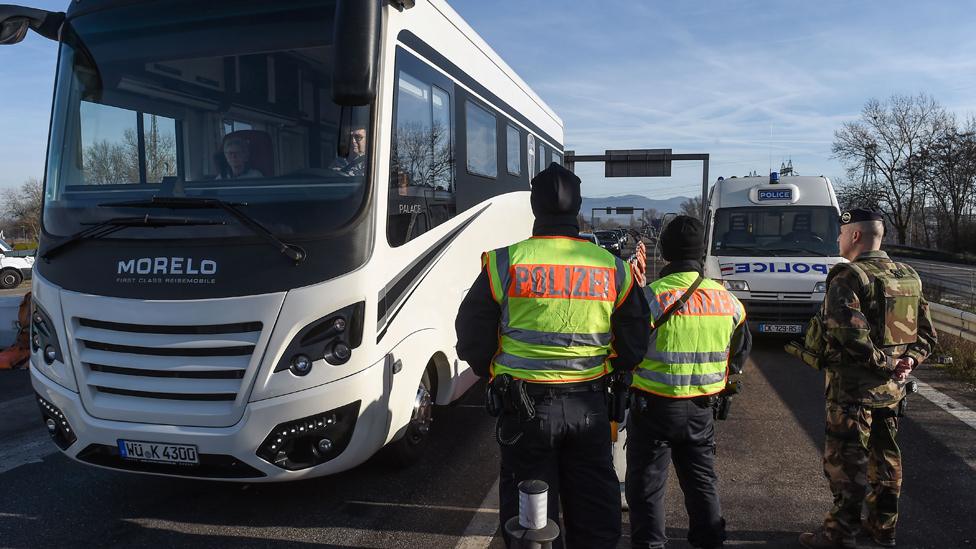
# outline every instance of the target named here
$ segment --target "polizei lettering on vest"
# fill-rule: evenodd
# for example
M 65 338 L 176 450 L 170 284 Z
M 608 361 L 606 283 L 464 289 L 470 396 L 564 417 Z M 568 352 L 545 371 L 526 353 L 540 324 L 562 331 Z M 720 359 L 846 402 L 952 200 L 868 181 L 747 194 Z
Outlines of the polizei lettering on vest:
M 532 265 L 520 264 L 511 266 L 511 278 L 513 282 L 509 289 L 509 297 L 536 298 L 576 298 L 607 301 L 615 300 L 617 291 L 614 281 L 614 269 L 599 267 L 564 265 Z
M 217 262 L 209 259 L 199 259 L 184 257 L 155 257 L 153 258 L 145 258 L 122 260 L 118 261 L 117 274 L 162 275 L 215 275 L 217 271 Z

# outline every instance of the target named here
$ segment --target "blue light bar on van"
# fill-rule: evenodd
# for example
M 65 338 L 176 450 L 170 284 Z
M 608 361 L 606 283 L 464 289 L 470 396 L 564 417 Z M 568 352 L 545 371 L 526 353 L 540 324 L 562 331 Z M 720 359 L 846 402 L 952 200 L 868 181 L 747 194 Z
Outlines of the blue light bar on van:
M 771 184 L 775 184 L 779 183 L 779 173 L 774 171 L 770 173 L 769 182 Z

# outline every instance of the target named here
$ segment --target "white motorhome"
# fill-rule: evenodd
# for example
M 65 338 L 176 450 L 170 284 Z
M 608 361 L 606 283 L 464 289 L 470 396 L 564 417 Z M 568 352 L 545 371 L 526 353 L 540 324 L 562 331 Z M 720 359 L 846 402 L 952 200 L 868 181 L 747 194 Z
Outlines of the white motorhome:
M 22 281 L 31 279 L 32 275 L 32 269 L 34 262 L 34 250 L 26 250 L 16 251 L 11 245 L 0 237 L 0 288 L 5 289 L 9 289 L 17 287 Z
M 14 11 L 39 32 L 61 40 L 45 186 L 43 230 L 34 282 L 32 381 L 51 436 L 65 454 L 86 464 L 145 473 L 254 482 L 298 479 L 349 470 L 387 445 L 403 461 L 415 460 L 430 436 L 433 404 L 450 404 L 477 379 L 456 355 L 454 321 L 461 298 L 480 270 L 479 253 L 525 238 L 531 233 L 528 181 L 548 162 L 562 162 L 563 123 L 444 0 L 289 0 L 273 1 L 199 0 L 89 0 L 71 3 L 66 16 L 33 10 Z
M 774 172 L 768 177 L 719 178 L 711 190 L 707 218 L 708 236 L 705 275 L 721 282 L 743 302 L 753 332 L 798 334 L 822 303 L 826 289 L 826 275 L 834 264 L 843 261 L 838 250 L 838 205 L 832 185 L 827 177 L 791 176 L 781 178 Z

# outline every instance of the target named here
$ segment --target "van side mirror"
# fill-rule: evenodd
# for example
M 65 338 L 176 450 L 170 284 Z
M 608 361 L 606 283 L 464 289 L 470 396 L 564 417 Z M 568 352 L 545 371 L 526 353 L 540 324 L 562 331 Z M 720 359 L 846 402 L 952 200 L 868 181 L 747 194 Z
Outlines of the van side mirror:
M 332 93 L 333 102 L 341 106 L 360 106 L 369 104 L 376 97 L 376 72 L 378 60 L 381 6 L 381 0 L 338 0 L 334 28 L 334 55 Z
M 28 29 L 32 29 L 39 34 L 52 40 L 58 40 L 59 31 L 66 15 L 62 12 L 51 12 L 39 9 L 13 5 L 0 4 L 0 45 L 11 45 L 21 42 L 26 36 Z

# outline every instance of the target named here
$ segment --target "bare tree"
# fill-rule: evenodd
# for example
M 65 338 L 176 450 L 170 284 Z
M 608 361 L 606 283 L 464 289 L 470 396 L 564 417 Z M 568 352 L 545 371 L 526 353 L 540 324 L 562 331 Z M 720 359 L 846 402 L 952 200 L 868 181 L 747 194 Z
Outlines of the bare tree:
M 88 184 L 114 184 L 137 183 L 141 181 L 139 152 L 140 146 L 136 130 L 129 128 L 123 132 L 122 141 L 96 141 L 83 150 L 85 178 Z M 172 133 L 162 133 L 159 128 L 158 117 L 154 115 L 148 115 L 143 147 L 147 182 L 158 183 L 163 177 L 176 175 L 177 155 L 175 137 Z
M 944 221 L 948 229 L 952 251 L 959 251 L 963 249 L 961 234 L 963 220 L 966 213 L 971 206 L 976 190 L 976 120 L 970 118 L 963 129 L 958 128 L 954 116 L 947 115 L 938 129 L 931 142 L 917 153 L 917 164 L 923 168 L 925 179 L 925 189 L 939 216 L 939 222 Z
M 452 191 L 453 158 L 451 149 L 449 128 L 435 122 L 431 127 L 419 124 L 408 124 L 398 127 L 392 158 L 392 170 L 394 174 L 406 174 L 409 179 L 409 185 Z M 395 180 L 394 185 L 400 184 Z
M 865 104 L 859 120 L 845 123 L 840 130 L 835 131 L 835 140 L 832 147 L 833 154 L 843 163 L 851 180 L 860 181 L 861 192 L 876 197 L 874 201 L 881 206 L 896 232 L 898 243 L 906 244 L 909 228 L 916 210 L 921 207 L 919 197 L 925 178 L 924 169 L 919 165 L 917 153 L 929 145 L 944 114 L 944 109 L 930 96 L 921 94 L 916 96 L 895 95 L 883 102 L 873 98 Z
M 41 180 L 37 178 L 30 178 L 17 189 L 5 189 L 2 195 L 3 204 L 0 210 L 0 215 L 8 220 L 15 228 L 24 232 L 29 240 L 36 241 L 40 230 L 41 211 L 43 202 L 43 186 Z
M 680 203 L 680 214 L 688 216 L 698 219 L 701 219 L 702 205 L 702 199 L 701 196 L 690 198 Z

